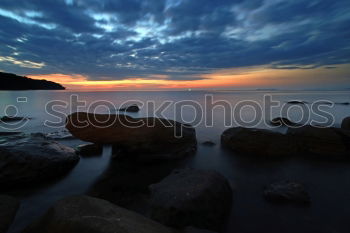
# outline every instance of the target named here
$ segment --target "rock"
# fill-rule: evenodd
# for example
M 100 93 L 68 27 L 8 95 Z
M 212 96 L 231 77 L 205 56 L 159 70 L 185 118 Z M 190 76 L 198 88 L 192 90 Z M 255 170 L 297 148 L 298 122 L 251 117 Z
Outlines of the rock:
M 76 149 L 77 154 L 78 154 L 83 157 L 100 156 L 102 155 L 103 151 L 103 146 L 95 144 L 85 144 L 83 145 L 79 145 Z
M 295 155 L 297 153 L 296 146 L 294 142 L 289 136 L 279 133 L 267 130 L 248 128 L 238 127 L 236 128 L 231 128 L 224 131 L 221 137 L 221 141 L 223 146 L 227 147 L 232 150 L 241 154 L 251 155 L 255 156 L 274 157 L 283 157 Z
M 9 137 L 0 144 L 0 189 L 3 189 L 15 187 L 22 187 L 26 185 L 32 185 L 52 180 L 61 176 L 67 173 L 76 165 L 79 160 L 79 156 L 75 154 L 74 149 L 60 144 L 54 141 L 49 140 L 41 134 L 35 134 L 27 136 Z
M 140 110 L 140 108 L 136 105 L 132 105 L 124 108 L 120 108 L 118 111 L 133 112 L 139 112 Z
M 25 120 L 29 120 L 31 119 L 26 117 L 22 117 L 6 116 L 2 116 L 4 117 L 0 118 L 0 122 L 4 122 L 4 123 L 8 122 L 12 122 Z
M 306 103 L 308 102 L 304 101 L 292 100 L 294 101 L 289 101 L 286 103 L 291 104 L 308 104 Z
M 57 140 L 70 140 L 75 138 L 67 131 L 65 130 L 61 131 L 59 131 L 46 134 L 46 137 L 50 138 L 48 139 Z
M 216 145 L 214 142 L 210 141 L 205 141 L 201 144 L 205 146 L 211 146 L 209 147 L 214 146 Z
M 278 203 L 284 203 L 284 202 L 288 203 L 288 202 L 300 204 L 310 204 L 310 198 L 303 185 L 295 182 L 284 181 L 271 184 L 264 189 L 264 195 L 265 199 L 271 202 Z
M 341 124 L 341 129 L 346 130 L 350 130 L 350 117 L 345 117 L 347 118 L 344 118 Z
M 13 132 L 0 132 L 0 136 L 10 136 L 22 134 L 21 132 L 15 132 L 11 131 Z
M 296 143 L 296 147 L 298 151 L 299 155 L 306 156 L 304 155 L 311 156 L 318 158 L 336 159 L 341 158 L 350 158 L 350 132 L 341 129 L 331 128 L 325 128 L 310 126 L 304 126 L 299 128 L 289 128 L 287 132 L 287 136 L 290 136 Z
M 107 201 L 86 196 L 72 196 L 59 201 L 41 218 L 26 228 L 22 233 L 75 233 L 79 232 L 84 233 L 175 233 L 175 230 L 171 229 L 135 213 L 117 206 Z
M 204 229 L 217 230 L 221 228 L 231 207 L 232 195 L 232 191 L 229 182 L 221 175 L 214 171 L 200 171 L 186 169 L 184 170 L 177 170 L 157 184 L 150 185 L 151 195 L 151 218 L 166 225 L 178 228 L 182 228 L 188 226 L 193 226 Z
M 118 153 L 133 157 L 135 161 L 152 162 L 156 160 L 168 160 L 181 159 L 188 155 L 193 154 L 196 149 L 196 134 L 194 128 L 174 121 L 156 118 L 140 118 L 136 119 L 126 115 L 102 115 L 86 113 L 76 113 L 68 116 L 66 127 L 74 136 L 82 140 L 98 144 L 109 144 L 113 145 L 113 153 Z
M 216 233 L 211 231 L 210 231 L 196 228 L 192 227 L 186 227 L 186 229 L 182 232 L 185 233 Z
M 298 126 L 298 124 L 293 122 L 286 118 L 282 117 L 279 117 L 272 119 L 270 122 L 271 125 L 274 126 L 285 126 L 289 127 Z
M 6 233 L 8 229 L 13 221 L 16 215 L 18 209 L 20 205 L 19 201 L 9 196 L 0 195 L 0 233 Z

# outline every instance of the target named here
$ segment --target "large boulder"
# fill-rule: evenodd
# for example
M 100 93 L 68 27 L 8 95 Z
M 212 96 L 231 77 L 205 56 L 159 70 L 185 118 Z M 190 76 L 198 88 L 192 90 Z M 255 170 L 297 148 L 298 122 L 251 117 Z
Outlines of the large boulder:
M 345 117 L 347 118 L 344 118 L 341 124 L 341 128 L 345 130 L 350 130 L 350 117 Z
M 188 226 L 194 226 L 200 228 L 212 230 L 219 230 L 222 226 L 231 207 L 232 195 L 232 191 L 229 182 L 221 175 L 214 171 L 203 171 L 184 169 L 186 170 L 177 170 L 160 182 L 151 186 L 151 217 L 156 220 L 166 225 L 178 228 L 182 228 Z
M 103 153 L 103 146 L 95 144 L 82 144 L 84 145 L 79 145 L 76 149 L 76 153 L 83 157 L 101 156 Z
M 317 158 L 337 159 L 338 158 L 350 158 L 350 132 L 340 129 L 330 127 L 326 128 L 310 126 L 304 126 L 297 128 L 289 128 L 287 132 L 287 136 L 291 137 L 296 143 L 297 150 L 299 155 L 304 156 L 313 156 Z
M 49 140 L 41 134 L 33 134 L 35 135 L 23 136 L 18 136 L 8 137 L 0 142 L 0 189 L 4 189 L 14 187 L 22 187 L 26 185 L 31 185 L 51 180 L 59 177 L 67 173 L 76 165 L 79 160 L 79 157 L 72 148 L 65 146 L 54 141 Z
M 298 124 L 294 122 L 293 122 L 287 118 L 282 117 L 278 117 L 276 118 L 275 118 L 270 121 L 270 125 L 275 126 L 287 126 L 289 127 L 298 126 Z
M 73 197 L 69 197 L 57 202 L 43 217 L 26 228 L 22 233 L 75 233 L 79 232 L 84 233 L 174 233 L 175 231 L 140 215 L 127 210 L 112 204 L 104 200 L 94 198 L 86 196 L 75 196 Z
M 276 157 L 284 157 L 294 155 L 296 154 L 296 147 L 293 140 L 291 140 L 289 136 L 280 133 L 267 130 L 250 128 L 236 127 L 238 128 L 231 128 L 224 131 L 221 137 L 221 141 L 224 146 L 240 154 L 246 154 L 255 156 Z
M 0 195 L 0 233 L 6 233 L 9 227 L 13 221 L 15 217 L 20 204 L 18 200 L 9 196 Z
M 179 159 L 193 153 L 196 148 L 196 133 L 193 127 L 169 120 L 156 118 L 135 118 L 125 115 L 102 115 L 78 112 L 68 116 L 66 127 L 74 136 L 82 140 L 98 144 L 112 144 L 114 153 L 123 154 L 129 156 L 133 156 L 135 160 L 150 162 L 156 160 L 166 160 Z
M 306 205 L 310 204 L 310 197 L 308 193 L 306 191 L 303 185 L 299 183 L 287 181 L 283 181 L 281 182 L 277 182 L 269 185 L 264 188 L 264 196 L 266 200 L 275 203 L 293 203 Z

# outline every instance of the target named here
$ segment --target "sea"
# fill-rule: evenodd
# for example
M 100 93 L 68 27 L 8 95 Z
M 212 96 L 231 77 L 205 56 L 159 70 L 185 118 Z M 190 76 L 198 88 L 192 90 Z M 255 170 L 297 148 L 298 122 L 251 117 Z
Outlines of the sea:
M 67 133 L 64 128 L 65 118 L 68 114 L 79 111 L 85 111 L 104 114 L 127 114 L 135 118 L 153 116 L 174 120 L 195 126 L 198 143 L 198 151 L 183 166 L 195 169 L 214 170 L 225 176 L 230 182 L 234 190 L 232 208 L 223 232 L 255 233 L 268 232 L 319 233 L 323 232 L 346 233 L 350 232 L 349 218 L 350 214 L 350 162 L 310 161 L 297 158 L 275 161 L 269 161 L 249 158 L 227 150 L 220 145 L 220 136 L 225 129 L 238 126 L 268 129 L 284 133 L 287 129 L 283 127 L 272 127 L 268 122 L 275 117 L 287 117 L 294 122 L 324 126 L 340 127 L 343 118 L 350 116 L 350 91 L 268 91 L 264 90 L 208 91 L 82 91 L 63 90 L 65 91 L 0 91 L 0 116 L 8 115 L 30 118 L 21 122 L 0 123 L 0 132 L 8 132 L 41 133 L 55 135 L 63 135 Z M 39 188 L 35 187 L 29 190 L 8 192 L 21 200 L 21 207 L 9 232 L 18 233 L 27 225 L 42 215 L 56 201 L 67 196 L 85 194 L 98 179 L 107 167 L 111 158 L 111 147 L 105 144 L 102 157 L 82 158 L 76 167 L 66 176 L 58 181 Z M 263 187 L 279 180 L 292 180 L 304 184 L 311 197 L 311 204 L 308 208 L 292 205 L 276 205 L 266 202 L 263 197 Z M 68 137 L 59 139 L 62 144 L 74 147 L 85 143 L 77 139 Z M 140 106 L 140 111 L 136 113 L 121 113 L 116 109 L 133 104 Z M 202 145 L 206 141 L 215 142 L 214 146 Z M 300 101 L 291 105 L 288 101 Z

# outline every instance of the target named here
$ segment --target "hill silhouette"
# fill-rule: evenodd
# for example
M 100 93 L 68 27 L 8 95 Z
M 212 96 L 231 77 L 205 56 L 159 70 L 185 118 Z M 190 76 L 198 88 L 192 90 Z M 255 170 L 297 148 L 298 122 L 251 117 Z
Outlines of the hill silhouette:
M 37 80 L 29 78 L 22 76 L 14 75 L 16 74 L 6 73 L 0 72 L 0 90 L 64 90 L 65 88 L 60 84 L 53 82 L 45 80 Z

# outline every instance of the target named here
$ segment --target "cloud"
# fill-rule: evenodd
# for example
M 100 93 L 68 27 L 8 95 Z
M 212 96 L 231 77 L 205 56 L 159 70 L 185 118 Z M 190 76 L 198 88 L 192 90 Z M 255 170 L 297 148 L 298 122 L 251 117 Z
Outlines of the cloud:
M 162 76 L 170 80 L 200 80 L 209 74 L 221 69 L 262 66 L 274 69 L 311 69 L 323 66 L 332 67 L 337 65 L 350 63 L 350 1 L 316 0 L 312 1 L 300 0 L 287 1 L 283 0 L 258 0 L 242 1 L 220 0 L 216 1 L 208 0 L 198 1 L 176 0 L 159 1 L 155 0 L 44 0 L 0 0 L 0 69 L 21 74 L 80 74 L 90 80 L 120 80 L 136 78 L 147 79 L 151 76 Z

